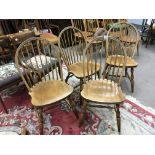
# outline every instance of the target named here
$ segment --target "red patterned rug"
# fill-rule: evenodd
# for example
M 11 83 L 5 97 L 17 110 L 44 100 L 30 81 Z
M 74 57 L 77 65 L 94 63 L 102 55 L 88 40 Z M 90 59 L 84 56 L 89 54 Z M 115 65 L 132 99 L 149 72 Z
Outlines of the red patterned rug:
M 44 134 L 51 135 L 61 134 L 66 135 L 72 135 L 89 134 L 93 135 L 98 134 L 117 134 L 117 129 L 115 117 L 115 113 L 112 109 L 94 108 L 90 108 L 87 112 L 87 118 L 83 125 L 79 129 L 79 120 L 77 120 L 75 116 L 71 110 L 64 101 L 56 106 L 52 107 L 48 107 L 44 109 Z M 37 117 L 35 111 L 31 107 L 31 101 L 27 91 L 22 85 L 17 89 L 15 88 L 6 93 L 5 92 L 2 94 L 4 98 L 6 107 L 9 111 L 9 114 L 5 114 L 1 105 L 0 106 L 0 132 L 14 131 L 20 133 L 20 127 L 26 127 L 31 134 L 39 134 Z M 121 119 L 122 125 L 121 134 L 155 134 L 155 112 L 151 109 L 144 106 L 139 103 L 135 99 L 131 97 L 127 97 L 127 98 L 120 110 L 121 112 Z M 75 91 L 74 95 L 74 99 L 78 104 L 79 98 L 76 96 L 79 96 Z M 79 110 L 77 105 L 77 110 L 81 111 Z
M 69 135 L 90 134 L 96 134 L 96 131 L 99 125 L 100 119 L 94 114 L 90 111 L 87 112 L 87 121 L 84 122 L 83 126 L 79 128 L 79 120 L 77 120 L 74 114 L 69 107 L 65 102 L 62 102 L 56 106 L 52 107 L 48 107 L 44 109 L 44 123 L 45 121 L 44 130 L 44 134 L 60 134 Z M 31 107 L 31 100 L 26 89 L 21 87 L 18 91 L 6 97 L 5 102 L 7 109 L 9 109 L 9 114 L 5 114 L 3 111 L 2 106 L 0 106 L 0 123 L 1 131 L 3 130 L 1 129 L 6 129 L 8 127 L 22 127 L 27 126 L 25 127 L 29 130 L 30 134 L 39 134 L 37 117 L 35 112 Z

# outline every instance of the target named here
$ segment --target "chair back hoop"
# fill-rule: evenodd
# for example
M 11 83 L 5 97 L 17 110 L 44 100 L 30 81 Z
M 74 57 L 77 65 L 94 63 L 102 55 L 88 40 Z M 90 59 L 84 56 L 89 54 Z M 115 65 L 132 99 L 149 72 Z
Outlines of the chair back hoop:
M 60 49 L 62 58 L 68 69 L 70 65 L 83 60 L 83 51 L 86 45 L 86 42 L 84 37 L 81 31 L 77 28 L 72 26 L 69 26 L 65 28 L 60 32 L 58 39 L 58 45 Z
M 59 48 L 57 47 L 52 43 L 45 39 L 37 37 L 33 37 L 26 40 L 20 44 L 16 51 L 15 58 L 15 60 L 16 66 L 21 76 L 21 77 L 25 84 L 28 90 L 31 91 L 31 88 L 36 84 L 39 82 L 43 81 L 54 80 L 63 80 L 62 68 L 62 64 L 61 62 Z
M 107 34 L 108 36 L 112 36 L 115 37 L 121 41 L 126 49 L 127 56 L 131 57 L 135 57 L 134 56 L 137 52 L 137 48 L 139 39 L 139 35 L 138 31 L 135 26 L 129 23 L 125 22 L 117 22 L 119 23 L 114 23 L 109 30 Z
M 83 61 L 84 67 L 83 65 L 84 83 L 86 83 L 86 81 L 100 79 L 105 79 L 105 78 L 116 82 L 116 83 L 120 84 L 125 68 L 126 60 L 126 53 L 125 49 L 123 45 L 119 40 L 114 37 L 106 36 L 100 36 L 95 38 L 88 44 L 87 44 L 86 48 L 85 48 L 83 57 L 84 57 Z M 111 74 L 111 76 L 110 77 L 107 75 Z M 107 63 L 108 60 L 108 65 Z

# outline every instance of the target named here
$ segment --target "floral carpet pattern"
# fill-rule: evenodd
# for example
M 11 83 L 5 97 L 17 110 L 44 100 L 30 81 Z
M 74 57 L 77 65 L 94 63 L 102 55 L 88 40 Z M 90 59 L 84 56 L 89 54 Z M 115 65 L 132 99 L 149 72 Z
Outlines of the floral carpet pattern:
M 102 108 L 90 108 L 87 112 L 87 117 L 81 127 L 79 127 L 79 120 L 77 120 L 75 116 L 67 104 L 63 101 L 57 105 L 53 107 L 48 107 L 45 109 L 43 114 L 44 118 L 44 134 L 49 135 L 87 135 L 85 134 L 94 135 L 98 134 L 101 135 L 118 134 L 117 129 L 116 122 L 116 118 L 114 110 L 110 109 Z M 1 96 L 2 94 L 6 107 L 8 108 L 9 114 L 5 114 L 1 105 L 0 106 L 0 134 L 5 134 L 5 132 L 8 134 L 13 134 L 15 133 L 20 134 L 21 127 L 26 127 L 30 134 L 34 134 L 38 135 L 39 131 L 38 126 L 39 128 L 38 120 L 37 116 L 34 110 L 31 106 L 31 100 L 25 87 L 21 83 L 18 87 L 16 86 L 2 92 Z M 126 96 L 126 100 L 120 109 L 121 113 L 121 134 L 129 135 L 138 134 L 144 134 L 142 135 L 151 134 L 155 134 L 155 110 L 144 106 L 138 101 L 134 98 L 130 96 Z M 77 104 L 77 110 L 80 116 L 79 99 L 79 90 L 75 89 L 74 93 L 72 96 L 74 100 Z M 73 86 L 77 85 L 79 81 L 73 77 L 69 79 L 69 83 Z

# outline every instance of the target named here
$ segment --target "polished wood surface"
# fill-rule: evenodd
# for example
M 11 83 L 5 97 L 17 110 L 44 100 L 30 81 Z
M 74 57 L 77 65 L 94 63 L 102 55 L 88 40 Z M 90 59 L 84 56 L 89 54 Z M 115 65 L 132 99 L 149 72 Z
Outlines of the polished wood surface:
M 112 65 L 121 66 L 119 67 L 123 66 L 123 62 L 124 64 L 123 60 L 124 62 L 123 56 L 117 55 L 118 56 L 115 55 L 107 57 L 106 63 L 110 65 L 110 64 Z M 136 67 L 138 64 L 135 60 L 127 56 L 126 59 L 126 67 Z
M 119 105 L 123 103 L 125 99 L 125 95 L 123 93 L 121 89 L 121 87 L 119 87 L 121 79 L 125 70 L 126 58 L 126 54 L 123 46 L 121 42 L 117 39 L 116 38 L 99 36 L 92 40 L 87 46 L 84 52 L 85 57 L 84 62 L 85 63 L 91 62 L 95 62 L 96 65 L 99 64 L 99 71 L 96 71 L 98 67 L 96 67 L 95 74 L 91 75 L 88 75 L 92 73 L 91 70 L 93 69 L 88 67 L 84 68 L 83 66 L 84 76 L 85 74 L 83 88 L 81 92 L 81 95 L 83 99 L 82 114 L 79 125 L 80 127 L 84 121 L 86 113 L 87 107 L 89 106 L 93 107 L 108 108 L 114 108 L 116 113 L 116 117 L 118 130 L 119 134 L 121 131 L 121 126 L 120 128 L 121 121 L 120 116 Z M 116 53 L 117 55 L 117 49 L 119 49 L 119 54 L 121 54 L 120 58 L 119 59 L 119 64 L 115 63 L 117 59 Z M 109 64 L 108 66 L 106 62 L 108 56 L 111 57 L 112 61 L 110 59 Z M 96 43 L 94 48 L 94 42 L 100 42 L 100 46 L 96 46 L 98 45 Z M 112 77 L 108 77 L 109 73 L 112 73 Z M 117 66 L 119 67 L 115 67 L 116 65 L 115 64 L 119 65 Z M 89 78 L 85 77 L 88 76 Z M 121 70 L 120 68 L 121 65 Z M 116 73 L 118 74 L 113 74 Z
M 86 38 L 92 36 L 93 34 L 94 33 L 90 32 L 81 31 L 84 37 Z M 80 36 L 78 32 L 74 34 L 76 35 L 74 36 L 79 37 Z
M 70 103 L 70 96 L 73 91 L 73 88 L 64 82 L 63 78 L 62 69 L 62 62 L 60 56 L 60 52 L 56 46 L 51 42 L 48 40 L 38 37 L 32 37 L 34 38 L 30 38 L 22 43 L 18 48 L 16 52 L 15 59 L 16 64 L 18 71 L 20 74 L 24 83 L 29 91 L 29 93 L 31 97 L 31 102 L 34 107 L 38 117 L 39 128 L 40 130 L 40 134 L 44 134 L 43 129 L 44 129 L 43 124 L 44 124 L 43 117 L 43 107 L 48 105 L 52 105 L 55 103 L 64 99 L 67 100 L 67 104 L 70 104 L 76 117 L 77 119 L 78 117 L 77 113 L 74 107 L 73 101 Z
M 54 103 L 65 98 L 70 95 L 73 91 L 73 88 L 64 82 L 59 80 L 50 80 L 52 81 L 47 81 L 41 82 L 37 84 L 32 87 L 29 93 L 31 96 L 32 100 L 32 104 L 35 106 L 43 106 Z
M 120 22 L 112 24 L 111 28 L 108 31 L 107 35 L 109 36 L 113 36 L 118 38 L 124 45 L 127 48 L 128 52 L 127 50 L 127 55 L 130 57 L 134 57 L 134 56 L 137 52 L 139 39 L 139 35 L 138 31 L 135 26 L 126 22 Z
M 81 78 L 85 77 L 84 76 L 83 70 L 85 67 L 85 70 L 88 66 L 90 68 L 89 72 L 86 72 L 85 76 L 87 76 L 95 73 L 96 72 L 94 71 L 99 71 L 100 67 L 100 65 L 98 64 L 96 64 L 96 70 L 95 69 L 95 63 L 94 62 L 90 62 L 86 63 L 88 62 L 83 63 L 83 61 L 75 63 L 71 65 L 70 64 L 69 71 L 69 72 L 73 73 L 76 77 Z
M 53 43 L 53 44 L 57 44 L 58 42 L 58 37 L 56 35 L 49 33 L 44 33 L 40 35 L 40 37 L 49 41 Z
M 140 37 L 138 31 L 135 26 L 126 22 L 120 22 L 113 24 L 111 28 L 109 30 L 107 34 L 110 36 L 113 36 L 117 38 L 121 41 L 124 46 L 126 50 L 127 57 L 125 77 L 126 77 L 130 80 L 131 86 L 131 91 L 134 92 L 134 68 L 138 66 L 138 64 L 134 59 L 134 55 L 137 53 L 139 56 L 139 53 Z M 109 58 L 107 61 L 107 64 L 109 64 Z M 130 72 L 129 74 L 129 70 L 130 68 Z
M 83 89 L 81 93 L 82 97 L 86 99 L 87 100 L 89 100 L 95 102 L 99 102 L 100 104 L 107 103 L 111 104 L 116 103 L 120 103 L 124 101 L 125 100 L 125 96 L 122 92 L 121 88 L 119 88 L 117 84 L 112 81 L 105 79 L 100 79 L 102 80 L 98 80 L 90 81 L 85 84 Z
M 83 80 L 82 78 L 84 77 L 82 71 L 83 73 L 83 52 L 86 46 L 86 43 L 85 38 L 82 33 L 78 28 L 71 26 L 65 28 L 60 32 L 59 37 L 58 45 L 61 50 L 61 55 L 65 64 L 66 64 L 68 71 L 69 71 L 65 81 L 67 82 L 68 80 L 71 76 L 75 76 L 81 80 L 80 83 L 80 87 L 82 86 Z
M 72 18 L 71 23 L 72 21 L 72 26 L 73 26 L 81 30 L 82 33 L 88 43 L 92 40 L 95 33 L 97 29 L 98 27 L 99 29 L 99 24 L 98 19 L 84 19 L 78 20 L 80 19 L 75 19 L 73 20 Z M 76 32 L 75 35 L 76 37 L 80 37 L 79 36 Z

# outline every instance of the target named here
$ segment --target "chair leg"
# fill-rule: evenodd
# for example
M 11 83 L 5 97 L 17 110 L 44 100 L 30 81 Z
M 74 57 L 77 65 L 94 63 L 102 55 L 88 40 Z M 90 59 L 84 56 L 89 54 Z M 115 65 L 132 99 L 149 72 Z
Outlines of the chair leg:
M 140 40 L 137 45 L 137 54 L 139 57 L 139 52 Z
M 66 84 L 67 83 L 69 78 L 70 78 L 70 74 L 69 72 L 65 80 Z
M 134 68 L 132 66 L 131 71 L 131 90 L 133 94 L 134 91 Z
M 75 108 L 76 104 L 75 103 L 72 99 L 68 98 L 70 99 L 66 99 L 64 100 L 68 103 L 66 104 L 69 104 L 72 109 L 72 110 L 78 120 L 79 118 L 79 116 Z
M 100 71 L 97 72 L 98 79 L 100 79 Z
M 6 107 L 0 95 L 0 103 L 2 104 L 4 111 L 8 114 L 7 108 Z
M 83 79 L 80 79 L 80 93 L 83 89 Z M 80 105 L 82 105 L 83 104 L 81 95 L 80 97 Z
M 37 108 L 35 107 L 39 121 L 39 125 L 40 135 L 43 135 L 43 108 L 42 107 L 38 108 L 37 106 Z
M 83 87 L 83 79 L 81 77 L 80 82 L 80 93 L 82 91 Z
M 84 121 L 86 114 L 87 106 L 87 102 L 84 98 L 83 100 L 83 104 L 81 109 L 82 111 L 82 116 L 79 123 L 79 127 L 81 127 Z
M 116 106 L 116 112 L 117 126 L 119 134 L 121 133 L 121 122 L 120 113 L 120 109 L 119 111 L 120 105 L 118 103 Z

